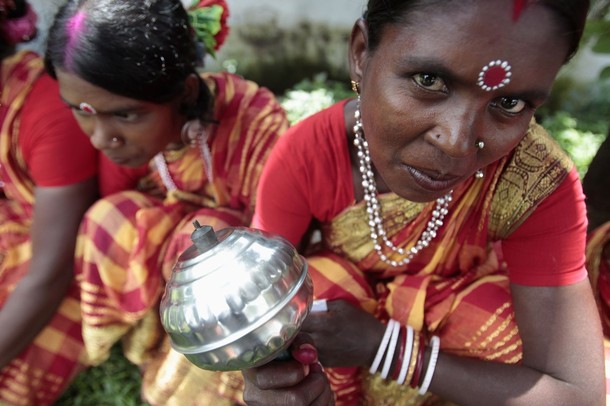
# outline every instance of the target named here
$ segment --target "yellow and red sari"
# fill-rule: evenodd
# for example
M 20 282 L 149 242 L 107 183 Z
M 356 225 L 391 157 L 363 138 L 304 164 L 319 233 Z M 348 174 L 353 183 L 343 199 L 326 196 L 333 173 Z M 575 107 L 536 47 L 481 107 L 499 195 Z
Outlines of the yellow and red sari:
M 144 398 L 154 404 L 171 404 L 169 395 L 165 394 L 166 383 L 157 378 L 158 370 L 168 357 L 176 356 L 189 364 L 181 354 L 169 353 L 169 346 L 159 320 L 158 305 L 163 288 L 180 253 L 189 246 L 194 218 L 217 229 L 249 224 L 253 209 L 256 186 L 264 162 L 278 137 L 287 127 L 288 123 L 284 113 L 271 92 L 239 77 L 225 73 L 203 75 L 214 96 L 214 117 L 217 122 L 209 136 L 213 179 L 207 178 L 204 160 L 200 148 L 188 146 L 180 150 L 164 153 L 167 166 L 177 190 L 167 191 L 153 161 L 147 174 L 139 180 L 137 190 L 123 191 L 103 198 L 90 209 L 83 221 L 77 247 L 78 277 L 82 297 L 83 335 L 88 355 L 97 363 L 104 361 L 114 343 L 121 339 L 126 356 L 145 370 Z M 180 382 L 181 370 L 173 367 L 166 378 Z
M 47 103 L 56 115 L 51 120 L 73 120 L 72 113 L 60 102 L 58 90 L 42 93 L 38 91 L 31 93 L 43 73 L 43 64 L 40 57 L 30 52 L 20 52 L 2 61 L 0 76 L 0 173 L 2 196 L 0 200 L 0 311 L 20 281 L 27 275 L 32 255 L 31 232 L 35 183 L 31 173 L 32 163 L 26 161 L 26 152 L 21 148 L 24 139 L 35 136 L 23 129 L 36 119 L 23 120 L 27 100 L 30 95 L 38 102 Z M 78 288 L 75 284 L 69 291 L 56 313 L 49 323 L 23 352 L 0 371 L 0 404 L 44 406 L 52 404 L 65 389 L 72 379 L 87 363 L 81 336 Z M 97 164 L 92 158 L 96 154 L 73 121 L 60 129 L 49 124 L 45 117 L 37 117 L 41 124 L 35 129 L 42 134 L 40 147 L 46 146 L 46 141 L 55 142 L 57 133 L 67 142 L 82 139 L 84 144 L 72 143 L 75 150 L 85 144 L 91 151 L 80 150 L 81 155 L 90 162 L 90 168 L 85 170 L 74 161 L 67 166 L 87 177 L 97 170 Z M 55 165 L 65 158 L 57 156 L 55 161 L 48 164 Z
M 556 192 L 560 184 L 569 177 L 569 184 L 577 188 L 579 182 L 570 161 L 540 127 L 533 124 L 514 154 L 486 168 L 484 180 L 470 180 L 455 190 L 450 214 L 439 236 L 406 267 L 391 269 L 379 259 L 370 240 L 367 214 L 363 204 L 353 204 L 336 214 L 328 208 L 343 198 L 333 198 L 332 191 L 352 188 L 347 153 L 343 157 L 330 147 L 328 154 L 323 150 L 336 141 L 337 149 L 346 148 L 342 109 L 337 106 L 334 120 L 324 116 L 315 118 L 301 130 L 292 128 L 275 148 L 261 180 L 254 226 L 284 235 L 296 245 L 301 233 L 291 234 L 289 225 L 283 230 L 273 222 L 278 204 L 292 213 L 304 207 L 322 218 L 320 249 L 307 257 L 316 298 L 345 299 L 384 320 L 391 317 L 418 330 L 440 336 L 443 351 L 464 356 L 506 363 L 518 363 L 521 359 L 521 341 L 515 320 L 509 288 L 509 276 L 502 245 L 547 197 Z M 243 381 L 237 372 L 214 373 L 198 369 L 172 351 L 156 371 L 155 380 L 147 380 L 146 387 L 156 386 L 154 402 L 170 405 L 229 405 L 242 402 Z M 384 380 L 358 368 L 325 368 L 340 405 L 439 405 L 448 403 L 430 393 L 421 396 L 412 388 Z M 395 245 L 409 248 L 414 244 L 425 227 L 434 205 L 409 202 L 393 194 L 380 196 L 385 227 Z M 564 275 L 561 284 L 586 277 L 582 265 L 574 274 Z M 336 175 L 334 164 L 346 159 L 346 176 Z M 330 165 L 317 172 L 311 162 L 327 159 Z M 281 170 L 271 165 L 279 161 L 290 162 Z M 584 240 L 584 209 L 579 218 Z M 326 178 L 331 179 L 326 190 L 320 186 Z M 308 186 L 300 188 L 294 184 L 296 178 Z M 575 244 L 575 251 L 569 254 L 583 260 L 577 253 L 579 244 Z M 296 196 L 288 203 L 288 189 Z M 259 218 L 258 209 L 270 211 Z M 538 282 L 546 283 L 545 276 L 539 276 Z M 553 201 L 561 201 L 565 196 L 561 195 Z M 308 188 L 315 193 L 302 193 Z M 308 142 L 316 147 L 306 148 Z M 304 218 L 305 225 L 312 220 Z

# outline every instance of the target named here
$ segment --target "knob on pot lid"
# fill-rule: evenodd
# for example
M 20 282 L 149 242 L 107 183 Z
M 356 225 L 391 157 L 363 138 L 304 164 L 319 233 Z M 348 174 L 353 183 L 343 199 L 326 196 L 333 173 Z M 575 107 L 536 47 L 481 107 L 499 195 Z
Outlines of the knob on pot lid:
M 191 235 L 191 240 L 200 252 L 204 252 L 216 245 L 219 242 L 215 233 L 212 227 L 208 225 L 202 226 L 200 224 L 197 220 L 193 220 L 193 224 L 195 228 Z

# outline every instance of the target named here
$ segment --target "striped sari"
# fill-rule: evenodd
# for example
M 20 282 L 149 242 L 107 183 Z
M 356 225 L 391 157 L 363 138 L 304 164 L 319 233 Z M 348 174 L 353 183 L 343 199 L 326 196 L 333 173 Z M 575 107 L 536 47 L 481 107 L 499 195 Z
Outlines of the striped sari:
M 34 84 L 43 71 L 42 59 L 32 53 L 22 52 L 3 60 L 0 75 L 1 92 L 0 107 L 0 169 L 4 196 L 0 201 L 0 310 L 21 279 L 27 274 L 31 257 L 31 245 L 30 232 L 32 221 L 35 185 L 29 175 L 28 168 L 18 144 L 21 112 L 26 98 Z M 49 405 L 55 401 L 86 362 L 81 335 L 77 286 L 73 285 L 52 319 L 27 349 L 0 371 L 0 404 L 25 405 Z
M 145 371 L 145 383 L 152 379 L 153 383 L 143 388 L 144 397 L 154 404 L 169 404 L 167 395 L 155 401 L 155 394 L 165 387 L 163 382 L 157 383 L 155 378 L 158 368 L 168 357 L 177 357 L 188 363 L 183 356 L 170 351 L 166 336 L 160 324 L 158 306 L 161 294 L 179 254 L 191 245 L 192 221 L 196 219 L 217 229 L 248 224 L 252 213 L 257 182 L 264 162 L 275 141 L 288 125 L 285 115 L 271 92 L 236 76 L 225 73 L 203 75 L 215 98 L 214 117 L 217 121 L 209 136 L 213 179 L 207 179 L 205 164 L 200 148 L 188 148 L 164 153 L 168 168 L 177 189 L 167 192 L 153 162 L 147 175 L 140 179 L 137 190 L 120 192 L 102 199 L 89 210 L 82 224 L 77 247 L 77 276 L 82 296 L 83 336 L 88 355 L 96 364 L 107 359 L 110 348 L 121 339 L 125 355 Z M 180 371 L 177 367 L 169 373 L 173 379 L 180 379 Z
M 498 242 L 512 233 L 545 197 L 552 193 L 572 168 L 572 163 L 538 125 L 532 125 L 528 134 L 520 144 L 513 155 L 486 168 L 486 177 L 482 180 L 470 180 L 455 190 L 451 212 L 441 233 L 428 249 L 421 251 L 408 266 L 391 270 L 377 257 L 370 239 L 366 210 L 362 204 L 349 207 L 322 228 L 322 249 L 307 258 L 314 285 L 314 297 L 329 299 L 345 299 L 384 320 L 393 318 L 416 329 L 440 336 L 443 352 L 505 363 L 519 363 L 521 359 L 521 342 L 514 316 L 507 269 L 502 259 Z M 243 387 L 240 374 L 233 372 L 215 373 L 197 369 L 175 353 L 157 368 L 157 376 L 144 384 L 155 393 L 154 402 L 170 405 L 229 405 L 242 402 L 241 394 Z M 337 405 L 438 405 L 447 403 L 431 394 L 419 396 L 416 391 L 407 386 L 385 381 L 358 368 L 325 368 L 337 397 Z M 409 202 L 393 194 L 380 195 L 386 229 L 395 244 L 404 247 L 412 246 L 425 227 L 434 205 Z
M 315 298 L 344 299 L 385 320 L 392 318 L 419 331 L 439 336 L 443 353 L 513 364 L 521 361 L 521 342 L 514 316 L 507 268 L 502 259 L 500 241 L 508 236 L 533 210 L 544 198 L 551 194 L 567 175 L 573 165 L 539 126 L 533 125 L 510 159 L 505 158 L 487 167 L 485 179 L 477 180 L 472 178 L 454 190 L 452 208 L 439 235 L 407 265 L 391 269 L 377 256 L 370 238 L 366 208 L 362 203 L 347 209 L 322 229 L 325 250 L 309 258 Z M 327 373 L 337 397 L 337 405 L 427 405 L 448 404 L 430 393 L 420 396 L 415 389 L 382 379 L 358 368 L 326 368 Z M 392 194 L 380 196 L 387 231 L 395 245 L 407 249 L 414 245 L 424 230 L 435 203 L 412 203 Z M 528 177 L 521 176 L 527 167 Z

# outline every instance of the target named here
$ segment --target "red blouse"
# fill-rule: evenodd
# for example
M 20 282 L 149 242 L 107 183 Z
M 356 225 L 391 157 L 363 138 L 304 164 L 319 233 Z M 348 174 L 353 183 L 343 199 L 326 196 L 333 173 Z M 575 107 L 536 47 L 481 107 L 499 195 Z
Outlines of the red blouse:
M 22 110 L 19 134 L 19 147 L 28 166 L 30 176 L 36 185 L 44 187 L 63 186 L 79 182 L 97 174 L 98 167 L 97 154 L 86 135 L 81 130 L 68 107 L 61 102 L 57 82 L 44 73 L 36 82 L 28 95 Z

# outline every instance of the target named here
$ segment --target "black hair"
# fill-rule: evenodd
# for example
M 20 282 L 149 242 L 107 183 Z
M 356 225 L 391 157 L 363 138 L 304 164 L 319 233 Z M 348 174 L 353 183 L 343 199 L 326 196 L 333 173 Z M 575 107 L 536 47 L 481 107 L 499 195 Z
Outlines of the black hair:
M 14 8 L 9 10 L 6 17 L 7 19 L 11 19 L 23 17 L 26 13 L 27 11 L 27 2 L 24 0 L 14 0 Z
M 363 17 L 367 23 L 369 49 L 374 50 L 379 44 L 384 29 L 387 25 L 408 23 L 408 19 L 412 11 L 432 4 L 447 5 L 449 0 L 369 0 Z M 569 51 L 566 57 L 566 63 L 576 53 L 582 36 L 589 8 L 589 0 L 530 0 L 529 4 L 538 3 L 553 11 L 559 22 L 563 26 L 569 45 Z
M 183 92 L 186 78 L 197 71 L 198 56 L 195 36 L 186 11 L 179 0 L 68 0 L 59 10 L 49 31 L 45 61 L 46 71 L 54 78 L 56 69 L 62 69 L 112 93 L 131 98 L 161 104 L 172 100 Z M 207 113 L 211 103 L 210 91 L 200 78 L 199 99 L 195 106 L 185 106 L 185 114 L 190 118 L 201 117 Z

